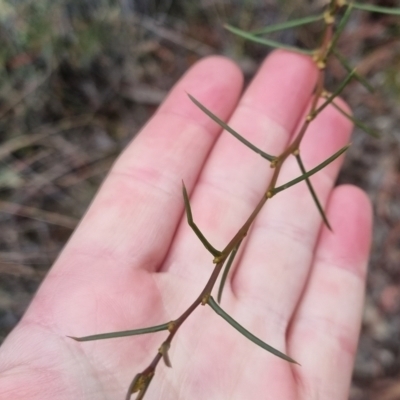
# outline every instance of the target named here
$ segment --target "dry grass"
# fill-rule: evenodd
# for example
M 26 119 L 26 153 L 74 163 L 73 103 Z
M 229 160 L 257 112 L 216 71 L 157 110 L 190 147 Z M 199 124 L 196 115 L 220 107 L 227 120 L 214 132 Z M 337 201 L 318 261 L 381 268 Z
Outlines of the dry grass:
M 267 50 L 236 39 L 222 29 L 222 23 L 229 22 L 245 29 L 283 20 L 289 15 L 305 15 L 310 9 L 299 8 L 299 2 L 214 0 L 195 2 L 175 1 L 171 2 L 70 0 L 17 2 L 12 6 L 0 0 L 0 99 L 0 285 L 0 339 L 6 335 L 18 321 L 35 291 L 88 205 L 115 158 L 154 111 L 172 85 L 190 65 L 203 56 L 214 53 L 229 55 L 237 60 L 249 79 Z M 342 51 L 352 59 L 380 90 L 372 96 L 355 83 L 346 94 L 358 118 L 382 131 L 382 140 L 376 141 L 357 131 L 340 180 L 361 185 L 370 195 L 376 209 L 376 226 L 363 333 L 355 371 L 352 399 L 379 399 L 379 392 L 370 392 L 369 387 L 383 378 L 400 375 L 400 249 L 400 186 L 399 145 L 400 141 L 398 103 L 400 83 L 399 30 L 392 17 L 379 18 L 357 14 L 350 24 L 350 33 L 342 42 Z M 319 29 L 315 28 L 280 34 L 274 38 L 293 44 L 313 45 Z M 344 71 L 336 64 L 332 64 L 332 82 L 343 77 Z M 319 2 L 314 0 L 309 6 L 313 12 Z M 385 381 L 385 393 L 397 393 L 396 389 L 388 390 Z M 138 9 L 145 14 L 138 17 Z

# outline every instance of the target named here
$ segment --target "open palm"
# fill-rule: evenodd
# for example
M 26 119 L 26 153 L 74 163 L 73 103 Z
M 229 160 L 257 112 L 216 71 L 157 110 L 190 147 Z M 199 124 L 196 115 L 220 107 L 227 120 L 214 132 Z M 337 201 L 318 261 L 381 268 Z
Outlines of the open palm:
M 150 363 L 167 334 L 162 332 L 140 336 L 79 343 L 67 337 L 139 328 L 161 324 L 177 318 L 199 294 L 213 269 L 212 258 L 186 223 L 181 188 L 182 178 L 190 194 L 194 219 L 214 247 L 221 250 L 245 221 L 264 192 L 272 173 L 267 162 L 220 129 L 188 99 L 186 92 L 190 93 L 244 136 L 270 154 L 279 154 L 287 146 L 307 108 L 317 75 L 313 62 L 306 57 L 278 51 L 268 58 L 239 101 L 242 78 L 237 66 L 222 57 L 211 57 L 196 64 L 178 83 L 157 113 L 119 158 L 83 220 L 50 272 L 21 322 L 9 336 L 0 350 L 0 398 L 6 400 L 123 399 L 132 378 Z M 172 370 L 161 363 L 145 397 L 149 399 L 205 399 L 338 400 L 347 398 L 361 320 L 366 264 L 370 238 L 370 209 L 365 194 L 351 186 L 332 188 L 341 163 L 339 159 L 311 178 L 321 201 L 326 206 L 333 233 L 324 226 L 304 182 L 284 191 L 269 201 L 256 220 L 237 257 L 223 294 L 222 307 L 241 324 L 264 341 L 298 361 L 302 366 L 290 364 L 265 351 L 238 333 L 207 306 L 198 308 L 181 327 L 173 341 L 170 351 Z M 309 170 L 347 143 L 352 126 L 335 109 L 327 107 L 311 126 L 301 146 L 302 157 Z M 296 161 L 289 158 L 284 165 L 279 179 L 282 184 L 300 174 Z

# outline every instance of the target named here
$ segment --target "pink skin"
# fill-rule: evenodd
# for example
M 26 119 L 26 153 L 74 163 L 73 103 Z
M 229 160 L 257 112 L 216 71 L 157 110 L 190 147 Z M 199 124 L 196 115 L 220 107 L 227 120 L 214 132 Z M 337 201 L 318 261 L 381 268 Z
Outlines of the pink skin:
M 317 73 L 309 58 L 277 50 L 264 62 L 249 88 L 241 96 L 242 78 L 240 71 L 231 61 L 221 57 L 211 57 L 197 63 L 180 81 L 152 119 L 118 159 L 86 215 L 50 272 L 25 315 L 0 349 L 0 398 L 6 400 L 123 399 L 132 377 L 147 366 L 166 336 L 166 332 L 137 337 L 78 343 L 67 337 L 130 329 L 160 324 L 178 317 L 202 289 L 213 267 L 212 258 L 186 224 L 180 183 L 183 178 L 190 195 L 195 221 L 216 248 L 222 249 L 248 216 L 265 189 L 272 172 L 267 162 L 226 133 L 191 103 L 186 94 L 190 93 L 248 139 L 271 154 L 279 154 L 294 135 L 307 109 Z M 177 333 L 170 351 L 172 370 L 160 364 L 145 398 L 178 400 L 267 399 L 341 400 L 347 399 L 360 325 L 371 227 L 371 208 L 365 194 L 350 185 L 332 188 L 343 159 L 339 159 L 311 179 L 321 200 L 325 205 L 334 233 L 324 227 L 305 184 L 295 186 L 273 198 L 261 212 L 241 249 L 227 283 L 222 302 L 223 308 L 248 329 L 268 343 L 296 359 L 302 366 L 292 365 L 259 348 L 238 333 L 208 307 L 198 308 Z M 352 127 L 335 109 L 327 107 L 311 126 L 301 146 L 301 152 L 305 166 L 310 169 L 347 143 Z M 300 173 L 293 157 L 282 168 L 280 182 L 286 182 Z

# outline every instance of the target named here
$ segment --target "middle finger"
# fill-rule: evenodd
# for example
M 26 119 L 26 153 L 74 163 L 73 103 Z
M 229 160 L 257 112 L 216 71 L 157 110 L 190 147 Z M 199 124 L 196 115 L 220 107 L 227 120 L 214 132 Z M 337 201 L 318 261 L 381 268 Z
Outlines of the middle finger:
M 191 197 L 191 203 L 194 220 L 211 244 L 221 251 L 246 220 L 265 190 L 272 173 L 269 163 L 225 132 L 218 140 L 211 153 L 199 178 Z M 234 129 L 264 151 L 273 155 L 279 154 L 287 144 L 307 104 L 316 80 L 316 70 L 311 58 L 281 51 L 277 51 L 267 58 L 242 98 L 237 108 L 228 123 Z M 176 235 L 174 244 L 167 257 L 163 269 L 170 272 L 203 284 L 213 267 L 211 254 L 206 250 L 183 218 Z

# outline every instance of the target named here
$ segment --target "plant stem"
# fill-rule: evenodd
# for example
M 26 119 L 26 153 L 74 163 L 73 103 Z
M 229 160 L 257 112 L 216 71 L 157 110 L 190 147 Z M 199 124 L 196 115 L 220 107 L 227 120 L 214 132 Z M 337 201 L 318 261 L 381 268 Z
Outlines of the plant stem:
M 220 254 L 215 257 L 214 261 L 216 264 L 209 278 L 202 291 L 190 306 L 175 320 L 170 323 L 169 334 L 167 338 L 163 344 L 168 348 L 180 327 L 199 305 L 204 305 L 208 303 L 213 289 L 219 276 L 225 262 L 229 256 L 240 244 L 247 234 L 252 224 L 265 204 L 273 195 L 282 166 L 286 159 L 291 155 L 298 155 L 299 147 L 302 140 L 312 120 L 319 114 L 318 105 L 319 99 L 323 97 L 325 76 L 326 60 L 331 50 L 331 46 L 333 35 L 335 17 L 341 5 L 337 0 L 331 0 L 326 12 L 324 15 L 325 25 L 320 47 L 316 51 L 313 58 L 319 70 L 318 76 L 312 97 L 310 110 L 293 142 L 277 157 L 271 160 L 271 167 L 275 169 L 263 195 L 255 208 L 246 221 L 225 247 Z M 155 372 L 157 365 L 164 356 L 159 351 L 148 367 L 139 374 L 135 378 L 130 387 L 126 399 L 128 400 L 136 387 L 136 380 L 139 378 L 145 378 L 146 385 L 140 389 L 138 398 L 142 398 Z

